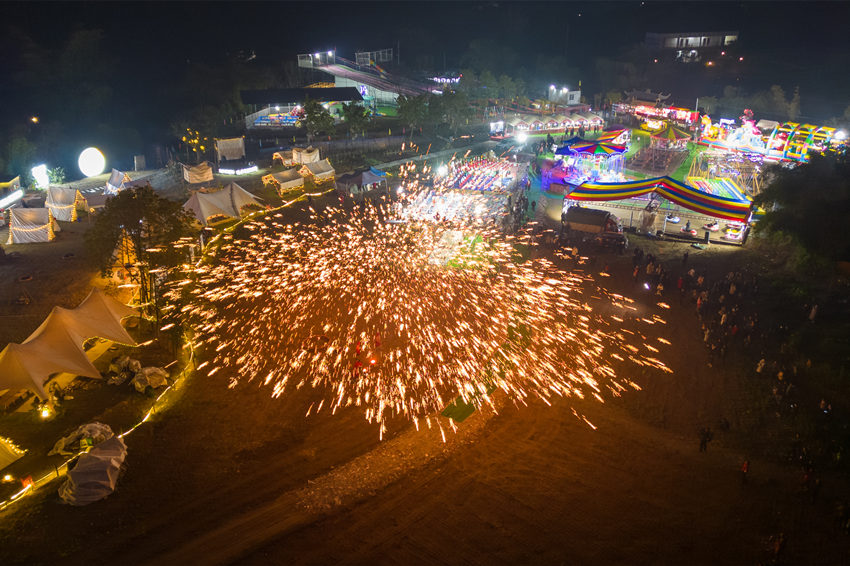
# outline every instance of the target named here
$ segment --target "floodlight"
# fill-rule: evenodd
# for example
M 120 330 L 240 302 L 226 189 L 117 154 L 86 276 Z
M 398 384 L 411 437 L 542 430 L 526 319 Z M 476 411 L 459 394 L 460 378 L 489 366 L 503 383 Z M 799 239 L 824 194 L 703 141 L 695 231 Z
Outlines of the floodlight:
M 317 58 L 320 57 L 320 53 L 316 52 L 318 53 L 316 53 L 313 55 Z
M 332 56 L 333 55 L 333 51 L 330 51 L 330 49 L 327 53 L 328 56 Z
M 554 90 L 555 89 L 555 85 L 550 85 L 550 90 Z
M 448 171 L 448 167 L 444 164 L 442 164 L 438 167 L 438 171 L 437 171 L 439 176 L 443 176 L 447 175 Z
M 525 143 L 527 141 L 528 137 L 527 133 L 525 132 L 519 132 L 517 136 L 517 140 L 521 143 Z
M 40 165 L 36 166 L 31 169 L 31 173 L 34 180 L 37 188 L 43 189 L 49 187 L 49 178 L 46 165 L 41 163 Z
M 842 141 L 846 139 L 847 139 L 847 134 L 844 130 L 840 130 L 835 133 L 834 138 L 835 140 Z
M 78 165 L 81 171 L 85 176 L 89 177 L 101 174 L 105 168 L 105 159 L 102 153 L 97 148 L 89 147 L 84 150 L 80 155 L 78 159 Z

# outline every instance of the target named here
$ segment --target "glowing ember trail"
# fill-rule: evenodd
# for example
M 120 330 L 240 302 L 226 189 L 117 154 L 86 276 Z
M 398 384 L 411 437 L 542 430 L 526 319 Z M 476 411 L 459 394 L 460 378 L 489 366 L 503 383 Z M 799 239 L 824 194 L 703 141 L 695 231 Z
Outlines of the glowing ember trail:
M 383 424 L 388 416 L 403 415 L 417 423 L 460 397 L 478 406 L 491 403 L 492 392 L 499 388 L 518 403 L 533 395 L 548 402 L 552 397 L 618 395 L 626 388 L 638 388 L 629 375 L 620 377 L 609 364 L 622 362 L 669 371 L 658 359 L 658 342 L 648 348 L 640 332 L 623 330 L 623 318 L 604 314 L 590 305 L 612 307 L 636 327 L 655 321 L 628 315 L 625 297 L 611 297 L 596 287 L 587 276 L 563 271 L 544 258 L 519 263 L 514 245 L 489 222 L 452 224 L 423 221 L 405 210 L 406 222 L 386 222 L 400 211 L 373 207 L 353 213 L 329 208 L 311 224 L 283 225 L 279 214 L 244 226 L 245 238 L 225 237 L 226 241 L 209 264 L 196 269 L 194 287 L 175 286 L 170 293 L 191 297 L 183 311 L 190 316 L 210 374 L 221 371 L 233 385 L 254 380 L 268 386 L 273 396 L 307 385 L 325 392 L 322 402 L 308 408 L 306 414 L 357 405 L 369 421 Z

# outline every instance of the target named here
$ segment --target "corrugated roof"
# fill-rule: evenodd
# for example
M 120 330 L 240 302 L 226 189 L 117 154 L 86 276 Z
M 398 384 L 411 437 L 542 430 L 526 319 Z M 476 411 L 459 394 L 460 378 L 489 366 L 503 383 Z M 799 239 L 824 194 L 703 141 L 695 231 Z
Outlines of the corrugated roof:
M 281 104 L 302 103 L 308 98 L 321 102 L 350 101 L 362 101 L 362 97 L 358 89 L 354 87 L 336 87 L 332 88 L 300 88 L 256 90 L 240 91 L 243 104 Z

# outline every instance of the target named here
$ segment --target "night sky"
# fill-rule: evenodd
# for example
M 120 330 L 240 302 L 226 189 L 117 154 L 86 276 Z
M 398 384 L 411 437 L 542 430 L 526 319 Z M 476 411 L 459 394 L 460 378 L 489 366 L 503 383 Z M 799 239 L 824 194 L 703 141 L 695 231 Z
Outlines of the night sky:
M 475 39 L 489 40 L 516 56 L 517 66 L 493 72 L 510 74 L 520 66 L 533 73 L 537 61 L 550 55 L 566 58 L 574 71 L 571 77 L 526 77 L 529 96 L 541 96 L 546 83 L 581 79 L 583 91 L 591 102 L 594 94 L 606 91 L 595 78 L 597 57 L 618 58 L 642 41 L 647 32 L 740 31 L 737 49 L 747 60 L 740 73 L 695 81 L 683 74 L 695 69 L 671 68 L 667 81 L 656 89 L 672 93 L 674 104 L 692 106 L 696 96 L 720 96 L 725 85 L 731 82 L 751 93 L 779 83 L 789 95 L 799 85 L 802 99 L 802 118 L 816 123 L 841 114 L 850 102 L 850 37 L 845 28 L 850 18 L 850 3 L 700 2 L 368 2 L 248 3 L 224 2 L 0 3 L 0 42 L 7 56 L 0 58 L 0 77 L 13 77 L 0 83 L 0 96 L 6 104 L 0 111 L 0 128 L 41 110 L 24 108 L 30 95 L 17 89 L 14 81 L 23 59 L 16 47 L 23 37 L 48 50 L 63 46 L 74 30 L 101 29 L 119 68 L 111 85 L 114 100 L 122 101 L 136 114 L 126 117 L 125 123 L 141 131 L 145 139 L 161 131 L 179 111 L 160 93 L 181 81 L 193 64 L 219 65 L 228 54 L 256 52 L 256 61 L 266 67 L 294 63 L 296 54 L 336 49 L 339 55 L 353 59 L 355 50 L 400 49 L 402 65 L 411 68 L 429 60 L 436 70 L 462 70 L 464 54 Z

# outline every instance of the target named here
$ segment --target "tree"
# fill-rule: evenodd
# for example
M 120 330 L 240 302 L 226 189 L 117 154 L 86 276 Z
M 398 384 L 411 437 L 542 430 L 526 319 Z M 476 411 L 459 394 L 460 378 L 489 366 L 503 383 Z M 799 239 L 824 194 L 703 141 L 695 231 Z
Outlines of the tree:
M 308 98 L 304 104 L 304 109 L 305 117 L 304 121 L 307 131 L 309 141 L 312 141 L 313 137 L 321 133 L 330 133 L 334 125 L 334 121 L 328 110 L 322 104 L 315 100 Z
M 103 210 L 96 215 L 94 223 L 85 235 L 85 241 L 90 260 L 105 275 L 109 275 L 116 261 L 116 247 L 125 236 L 132 244 L 134 253 L 140 265 L 138 272 L 143 304 L 150 301 L 148 272 L 149 268 L 176 266 L 185 261 L 186 251 L 174 245 L 178 239 L 196 233 L 192 226 L 192 218 L 179 203 L 161 197 L 149 185 L 134 189 L 126 189 L 107 201 Z
M 352 101 L 348 103 L 343 103 L 342 108 L 342 116 L 347 130 L 352 138 L 356 138 L 359 133 L 365 130 L 369 123 L 369 116 L 366 110 L 361 104 Z
M 442 105 L 444 110 L 444 117 L 452 129 L 453 133 L 457 133 L 458 126 L 467 119 L 470 115 L 469 101 L 465 93 L 447 92 L 441 96 Z
M 398 108 L 397 112 L 400 119 L 410 130 L 410 135 L 413 136 L 413 130 L 423 126 L 428 116 L 428 103 L 426 95 L 420 95 L 415 97 L 400 95 L 398 98 Z
M 833 260 L 850 260 L 850 231 L 847 227 L 847 219 L 850 214 L 850 158 L 845 154 L 831 152 L 824 154 L 811 153 L 809 162 L 792 168 L 775 164 L 766 171 L 772 178 L 771 183 L 755 198 L 755 203 L 768 211 L 756 227 L 759 232 L 787 234 L 794 238 L 809 252 Z
M 479 82 L 482 89 L 481 98 L 498 98 L 499 94 L 499 83 L 495 76 L 488 70 L 484 70 L 479 77 Z
M 517 91 L 515 81 L 510 77 L 504 74 L 499 77 L 498 85 L 499 89 L 499 98 L 511 102 L 516 97 Z
M 800 112 L 800 98 L 799 87 L 795 87 L 794 93 L 792 98 L 787 107 L 787 115 L 789 120 L 793 122 L 796 121 L 799 116 Z
M 66 176 L 65 171 L 63 167 L 55 167 L 47 170 L 49 182 L 52 184 L 61 184 L 65 182 Z
M 31 185 L 31 168 L 33 167 L 37 149 L 36 146 L 24 137 L 14 137 L 8 143 L 6 149 L 6 168 L 8 173 L 13 176 L 20 175 L 22 181 L 24 185 Z

